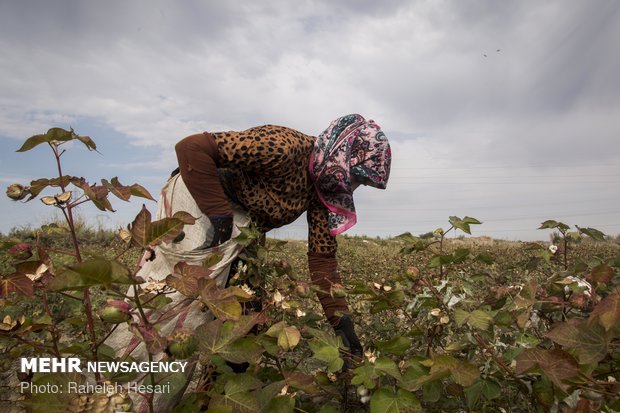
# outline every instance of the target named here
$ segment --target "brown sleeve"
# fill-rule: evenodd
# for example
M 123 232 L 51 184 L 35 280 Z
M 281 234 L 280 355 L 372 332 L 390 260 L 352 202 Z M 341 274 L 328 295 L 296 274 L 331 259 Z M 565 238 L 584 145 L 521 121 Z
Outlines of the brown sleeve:
M 337 269 L 337 261 L 334 255 L 314 253 L 308 252 L 308 262 L 311 279 L 313 284 L 320 288 L 320 291 L 316 293 L 327 319 L 333 327 L 338 325 L 341 315 L 351 313 L 348 307 L 347 300 L 343 297 L 336 297 L 333 293 L 332 287 L 342 287 L 342 280 Z
M 322 204 L 316 195 L 311 202 L 307 214 L 309 230 L 308 259 L 309 271 L 313 284 L 319 287 L 321 291 L 317 293 L 321 305 L 328 320 L 332 326 L 337 326 L 341 315 L 350 313 L 346 299 L 341 297 L 333 297 L 332 290 L 333 285 L 341 285 L 342 281 L 338 269 L 336 256 L 337 248 L 336 238 L 329 235 L 328 216 L 328 211 Z
M 206 132 L 186 137 L 176 144 L 175 149 L 178 159 L 180 172 L 184 182 L 201 211 L 210 218 L 217 217 L 229 217 L 233 215 L 228 199 L 224 192 L 219 179 L 217 171 L 219 159 L 216 142 L 212 134 Z

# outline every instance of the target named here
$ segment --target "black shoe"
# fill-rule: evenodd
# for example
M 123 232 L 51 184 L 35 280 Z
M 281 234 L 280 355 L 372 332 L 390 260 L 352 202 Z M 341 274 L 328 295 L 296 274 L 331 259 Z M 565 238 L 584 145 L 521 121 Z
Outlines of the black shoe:
M 344 346 L 348 351 L 348 355 L 351 357 L 345 357 L 345 369 L 351 368 L 352 366 L 351 358 L 356 359 L 357 362 L 363 358 L 363 348 L 355 331 L 353 322 L 349 315 L 345 315 L 340 318 L 338 325 L 334 329 L 337 336 L 341 337 Z

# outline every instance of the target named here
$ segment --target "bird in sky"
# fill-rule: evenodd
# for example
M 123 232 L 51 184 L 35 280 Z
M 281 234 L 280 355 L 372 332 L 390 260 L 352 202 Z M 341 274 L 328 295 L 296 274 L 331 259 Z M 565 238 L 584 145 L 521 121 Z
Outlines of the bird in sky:
M 498 53 L 501 52 L 501 49 L 497 48 L 499 49 L 496 49 L 497 54 Z M 483 56 L 486 58 L 489 56 L 485 53 L 483 53 Z

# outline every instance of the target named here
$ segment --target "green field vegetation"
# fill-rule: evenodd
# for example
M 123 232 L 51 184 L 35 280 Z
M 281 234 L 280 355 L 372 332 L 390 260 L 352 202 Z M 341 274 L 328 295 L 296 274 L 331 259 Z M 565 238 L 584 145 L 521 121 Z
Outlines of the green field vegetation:
M 306 268 L 306 242 L 269 239 L 262 245 L 260 234 L 248 227 L 235 241 L 245 246 L 242 260 L 227 288 L 217 288 L 209 279 L 203 265 L 179 265 L 159 287 L 149 289 L 136 275 L 136 263 L 145 250 L 180 239 L 184 226 L 193 224 L 192 218 L 181 214 L 155 222 L 144 208 L 122 233 L 91 229 L 73 219 L 73 208 L 90 201 L 103 210 L 111 210 L 108 195 L 151 197 L 138 185 L 124 186 L 114 179 L 93 186 L 73 176 L 33 181 L 27 191 L 35 197 L 48 187 L 59 193 L 43 202 L 61 211 L 66 220 L 33 229 L 17 229 L 0 238 L 0 316 L 0 366 L 3 370 L 2 407 L 8 410 L 109 412 L 126 409 L 132 404 L 125 394 L 94 393 L 73 395 L 21 394 L 15 389 L 19 382 L 64 383 L 71 379 L 61 374 L 15 374 L 15 359 L 31 356 L 79 357 L 86 360 L 115 360 L 114 350 L 105 344 L 105 337 L 119 325 L 129 325 L 135 337 L 145 343 L 149 358 L 180 359 L 198 363 L 190 389 L 172 412 L 462 412 L 620 412 L 620 244 L 595 229 L 575 227 L 549 219 L 539 229 L 555 233 L 554 244 L 499 241 L 471 235 L 481 223 L 474 218 L 453 216 L 436 224 L 445 228 L 420 237 L 407 233 L 391 239 L 340 236 L 338 258 L 344 286 L 334 285 L 328 293 L 347 297 L 366 352 L 362 360 L 352 359 L 324 319 Z M 145 309 L 168 311 L 166 296 L 175 290 L 199 302 L 216 317 L 193 330 L 159 335 L 158 324 Z M 58 163 L 61 143 L 77 139 L 93 150 L 93 141 L 68 131 L 51 130 L 26 140 L 25 151 L 45 142 L 52 147 Z M 137 379 L 103 374 L 90 379 L 124 382 Z M 249 363 L 245 373 L 233 369 L 231 363 Z M 144 382 L 157 383 L 163 378 L 149 373 Z M 260 301 L 262 310 L 250 311 L 253 302 Z

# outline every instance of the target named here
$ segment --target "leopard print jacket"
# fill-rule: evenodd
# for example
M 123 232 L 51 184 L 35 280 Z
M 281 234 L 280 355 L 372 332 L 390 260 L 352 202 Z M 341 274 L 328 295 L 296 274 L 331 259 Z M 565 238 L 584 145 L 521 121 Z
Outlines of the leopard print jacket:
M 334 256 L 337 248 L 336 238 L 329 234 L 328 219 L 328 210 L 320 201 L 308 173 L 309 159 L 313 149 L 315 138 L 286 127 L 270 125 L 265 125 L 238 132 L 213 132 L 218 148 L 219 161 L 220 171 L 220 179 L 225 192 L 232 200 L 240 204 L 248 213 L 260 230 L 267 231 L 291 223 L 307 210 L 309 252 Z

